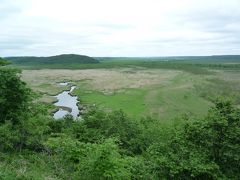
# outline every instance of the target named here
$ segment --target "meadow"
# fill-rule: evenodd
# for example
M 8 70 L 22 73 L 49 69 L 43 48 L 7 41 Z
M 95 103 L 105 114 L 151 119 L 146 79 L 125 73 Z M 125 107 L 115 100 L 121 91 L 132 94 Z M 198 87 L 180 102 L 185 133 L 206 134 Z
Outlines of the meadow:
M 239 77 L 240 73 L 240 61 L 232 60 L 210 60 L 200 61 L 199 59 L 191 60 L 187 59 L 183 60 L 177 60 L 161 61 L 153 59 L 119 58 L 108 58 L 104 59 L 99 59 L 101 63 L 95 64 L 70 64 L 64 70 L 60 64 L 54 68 L 38 65 L 23 67 L 22 79 L 28 83 L 34 91 L 40 94 L 40 101 L 50 104 L 56 100 L 52 96 L 62 91 L 66 88 L 58 85 L 59 82 L 71 82 L 78 86 L 73 93 L 78 96 L 82 105 L 87 106 L 96 106 L 105 111 L 117 110 L 121 109 L 132 117 L 141 117 L 148 116 L 159 119 L 163 122 L 170 122 L 180 115 L 188 114 L 194 116 L 205 115 L 215 99 L 220 96 L 228 97 L 238 106 L 240 102 L 240 97 L 239 88 L 240 81 Z

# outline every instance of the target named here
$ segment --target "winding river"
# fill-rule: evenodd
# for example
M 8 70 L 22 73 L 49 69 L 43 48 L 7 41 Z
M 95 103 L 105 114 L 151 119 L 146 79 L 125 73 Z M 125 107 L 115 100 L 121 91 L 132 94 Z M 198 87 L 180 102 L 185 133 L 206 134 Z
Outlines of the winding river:
M 59 119 L 64 117 L 65 115 L 70 114 L 72 115 L 75 120 L 78 117 L 79 113 L 78 105 L 77 105 L 79 101 L 77 100 L 77 96 L 72 96 L 71 94 L 76 87 L 77 86 L 71 86 L 70 90 L 68 91 L 64 91 L 61 93 L 53 97 L 56 97 L 58 101 L 53 105 L 57 106 L 59 108 L 58 111 L 55 112 L 53 116 L 55 119 Z M 59 85 L 64 86 L 70 86 L 71 84 L 67 82 L 61 82 L 63 83 L 59 83 Z

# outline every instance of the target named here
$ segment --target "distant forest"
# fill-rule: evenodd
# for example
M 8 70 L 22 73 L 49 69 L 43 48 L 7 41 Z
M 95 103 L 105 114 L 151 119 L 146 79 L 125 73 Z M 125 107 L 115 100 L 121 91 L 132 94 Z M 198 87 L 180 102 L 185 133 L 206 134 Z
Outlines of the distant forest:
M 53 56 L 47 57 L 39 57 L 31 56 L 13 57 L 8 57 L 4 58 L 15 64 L 22 65 L 27 65 L 40 64 L 38 65 L 45 64 L 67 64 L 88 64 L 99 63 L 99 61 L 91 57 L 83 55 L 68 54 L 64 54 L 62 55 Z

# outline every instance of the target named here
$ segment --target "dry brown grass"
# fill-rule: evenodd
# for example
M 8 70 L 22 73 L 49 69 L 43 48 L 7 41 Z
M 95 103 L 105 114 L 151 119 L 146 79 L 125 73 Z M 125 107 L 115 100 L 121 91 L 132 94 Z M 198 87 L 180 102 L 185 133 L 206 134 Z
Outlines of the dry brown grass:
M 125 69 L 110 69 L 112 70 L 104 69 L 99 69 L 77 70 L 52 70 L 47 69 L 39 70 L 24 70 L 22 76 L 23 80 L 27 82 L 34 89 L 40 92 L 54 94 L 62 90 L 62 87 L 58 85 L 58 82 L 67 81 L 74 82 L 84 80 L 89 80 L 91 87 L 95 90 L 117 90 L 125 88 L 135 88 L 152 85 L 163 83 L 177 75 L 180 72 L 169 70 L 151 70 L 129 69 L 123 68 Z
M 147 86 L 169 83 L 167 82 L 181 72 L 171 70 L 153 69 L 122 68 L 120 69 L 98 69 L 76 70 L 50 69 L 34 70 L 23 70 L 22 75 L 22 79 L 29 84 L 32 89 L 36 92 L 43 94 L 42 98 L 40 98 L 40 101 L 50 103 L 56 100 L 53 96 L 67 88 L 59 85 L 59 82 L 68 82 L 70 81 L 77 84 L 78 81 L 86 80 L 89 87 L 93 90 L 109 93 L 117 90 L 120 91 L 127 88 L 139 88 Z

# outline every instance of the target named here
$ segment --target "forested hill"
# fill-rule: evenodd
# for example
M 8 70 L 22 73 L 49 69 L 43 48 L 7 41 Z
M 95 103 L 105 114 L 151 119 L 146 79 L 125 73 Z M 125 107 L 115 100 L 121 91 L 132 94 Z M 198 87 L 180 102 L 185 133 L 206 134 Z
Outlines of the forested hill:
M 64 64 L 88 64 L 99 63 L 99 61 L 91 57 L 83 55 L 69 54 L 64 54 L 60 55 L 47 57 L 36 57 L 32 56 L 18 57 L 8 57 L 4 58 L 15 64 L 18 65 L 39 65 Z

